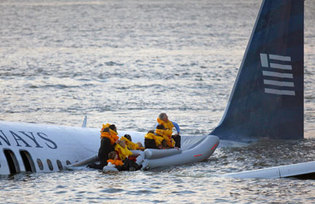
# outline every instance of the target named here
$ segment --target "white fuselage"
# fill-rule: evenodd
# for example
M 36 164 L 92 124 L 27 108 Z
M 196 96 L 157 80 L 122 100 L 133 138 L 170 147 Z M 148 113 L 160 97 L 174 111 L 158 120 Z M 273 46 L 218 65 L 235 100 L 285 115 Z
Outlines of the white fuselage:
M 50 172 L 63 170 L 65 166 L 75 163 L 97 154 L 100 143 L 100 128 L 91 128 L 73 127 L 50 125 L 43 125 L 26 123 L 8 122 L 0 121 L 0 175 L 9 175 L 9 174 L 29 171 L 34 172 Z M 129 132 L 127 133 L 132 135 L 135 142 L 144 142 L 144 133 L 134 132 Z M 126 132 L 120 132 L 120 136 L 125 134 Z
M 37 172 L 45 172 L 58 171 L 63 169 L 65 165 L 68 165 L 94 154 L 98 151 L 99 143 L 99 129 L 72 127 L 48 125 L 43 125 L 23 123 L 5 122 L 0 121 L 0 147 L 1 151 L 0 156 L 0 175 L 6 175 L 11 173 L 15 173 L 28 171 Z

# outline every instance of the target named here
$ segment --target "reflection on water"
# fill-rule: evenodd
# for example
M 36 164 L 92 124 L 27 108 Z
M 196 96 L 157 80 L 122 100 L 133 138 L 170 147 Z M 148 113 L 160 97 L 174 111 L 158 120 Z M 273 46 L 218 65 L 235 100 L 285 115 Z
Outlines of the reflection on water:
M 145 132 L 153 127 L 157 114 L 166 111 L 172 119 L 180 124 L 183 135 L 207 135 L 218 123 L 222 116 L 259 8 L 260 1 L 230 0 L 199 1 L 175 0 L 170 2 L 158 1 L 65 1 L 61 0 L 51 1 L 33 0 L 11 1 L 0 1 L 0 84 L 1 120 L 41 123 L 75 126 L 81 125 L 84 115 L 88 115 L 88 127 L 99 127 L 104 122 L 116 123 L 119 130 L 131 130 Z M 226 173 L 308 161 L 313 161 L 315 157 L 315 139 L 289 142 L 263 140 L 258 143 L 247 146 L 225 147 L 219 148 L 209 160 L 195 164 L 151 171 L 125 172 L 106 174 L 89 169 L 46 174 L 20 174 L 9 177 L 1 177 L 0 203 L 38 203 L 47 202 L 51 203 L 78 202 L 88 203 L 129 202 L 133 203 L 146 202 L 217 203 L 222 202 L 251 203 L 255 202 L 304 203 L 314 202 L 314 181 L 291 179 L 236 179 L 220 177 Z M 315 134 L 314 99 L 315 40 L 313 27 L 315 2 L 305 0 L 305 136 L 313 139 Z

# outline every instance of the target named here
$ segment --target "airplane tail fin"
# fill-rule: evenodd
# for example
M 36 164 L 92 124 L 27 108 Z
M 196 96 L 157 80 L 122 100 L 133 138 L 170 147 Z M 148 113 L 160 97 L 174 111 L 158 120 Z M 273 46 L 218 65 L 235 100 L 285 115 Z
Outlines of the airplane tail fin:
M 209 134 L 218 135 L 221 139 L 240 140 L 251 140 L 264 137 L 275 139 L 302 139 L 304 136 L 304 87 L 303 83 L 304 79 L 304 0 L 264 0 L 262 4 L 236 80 L 227 106 L 223 117 L 219 125 Z

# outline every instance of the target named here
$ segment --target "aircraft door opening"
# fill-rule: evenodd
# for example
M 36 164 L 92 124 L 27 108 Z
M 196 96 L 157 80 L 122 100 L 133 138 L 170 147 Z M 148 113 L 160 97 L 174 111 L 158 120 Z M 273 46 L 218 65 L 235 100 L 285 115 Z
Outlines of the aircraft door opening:
M 4 150 L 4 153 L 7 161 L 8 167 L 9 165 L 10 174 L 15 174 L 20 172 L 20 170 L 18 162 L 14 153 L 13 152 L 13 151 L 6 149 L 8 150 Z
M 36 172 L 36 169 L 32 158 L 30 154 L 28 154 L 30 153 L 24 150 L 21 150 L 20 153 L 21 156 L 24 164 L 25 170 L 27 172 Z

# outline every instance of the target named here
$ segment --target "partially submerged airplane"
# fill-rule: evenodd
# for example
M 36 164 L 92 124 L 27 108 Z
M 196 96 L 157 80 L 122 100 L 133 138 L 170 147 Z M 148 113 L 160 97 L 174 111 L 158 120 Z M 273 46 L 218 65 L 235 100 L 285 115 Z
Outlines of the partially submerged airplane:
M 177 165 L 205 160 L 214 152 L 219 143 L 219 138 L 240 141 L 247 141 L 256 140 L 261 137 L 267 137 L 273 139 L 302 139 L 304 132 L 304 114 L 303 110 L 304 104 L 303 82 L 304 72 L 304 27 L 303 23 L 304 17 L 304 0 L 264 0 L 259 13 L 247 48 L 224 115 L 219 125 L 208 136 L 182 136 L 180 150 L 169 150 L 165 154 L 158 151 L 146 150 L 143 165 L 143 169 Z M 86 128 L 86 119 L 82 127 L 73 127 L 7 122 L 0 122 L 0 175 L 7 175 L 22 172 L 46 172 L 59 171 L 70 165 L 76 166 L 83 165 L 94 160 L 98 150 L 100 141 L 100 129 Z M 135 142 L 143 142 L 145 133 L 121 131 L 119 135 L 130 134 Z

